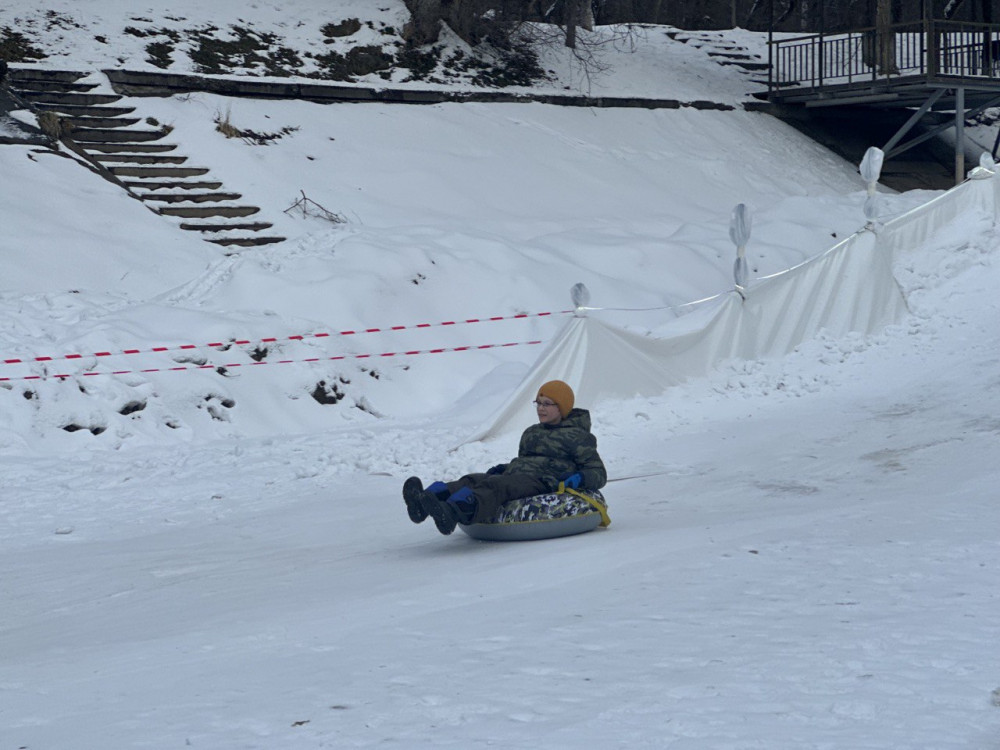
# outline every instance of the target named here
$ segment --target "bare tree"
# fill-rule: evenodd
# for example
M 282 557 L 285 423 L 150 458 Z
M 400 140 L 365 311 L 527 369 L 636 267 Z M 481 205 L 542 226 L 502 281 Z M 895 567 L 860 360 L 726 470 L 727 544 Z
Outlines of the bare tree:
M 865 64 L 876 69 L 879 74 L 890 75 L 899 72 L 895 61 L 896 45 L 895 35 L 892 30 L 892 0 L 876 0 L 874 32 L 866 32 L 862 48 L 863 60 Z
M 896 42 L 895 35 L 892 30 L 892 0 L 877 0 L 876 13 L 876 42 L 878 49 L 878 64 L 879 72 L 885 74 L 893 74 L 899 72 L 895 62 Z
M 404 28 L 404 38 L 412 44 L 419 46 L 437 41 L 442 23 L 446 23 L 455 33 L 470 44 L 475 45 L 485 41 L 499 47 L 505 46 L 512 34 L 527 17 L 532 4 L 531 0 L 404 0 L 411 17 Z
M 440 25 L 443 19 L 441 4 L 441 0 L 405 0 L 406 6 L 410 13 L 410 20 L 404 25 L 403 36 L 409 43 L 419 46 L 436 42 L 440 33 Z
M 457 35 L 470 44 L 475 45 L 485 41 L 500 49 L 508 48 L 524 37 L 522 33 L 525 22 L 534 21 L 551 24 L 561 29 L 562 41 L 567 47 L 575 50 L 580 46 L 579 27 L 592 32 L 595 26 L 594 0 L 404 0 L 412 16 L 404 29 L 404 38 L 412 44 L 421 45 L 435 42 L 439 36 L 441 24 L 446 23 Z M 528 35 L 533 42 L 547 44 L 555 41 L 551 35 L 534 33 Z
M 591 0 L 563 0 L 565 23 L 565 46 L 575 50 L 577 43 L 577 28 L 582 27 L 589 31 L 593 31 L 594 23 L 593 5 Z

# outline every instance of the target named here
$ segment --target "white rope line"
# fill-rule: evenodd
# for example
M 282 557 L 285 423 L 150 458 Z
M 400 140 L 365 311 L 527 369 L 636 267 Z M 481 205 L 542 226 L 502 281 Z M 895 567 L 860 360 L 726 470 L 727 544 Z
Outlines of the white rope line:
M 601 307 L 581 306 L 576 308 L 577 311 L 583 311 L 587 312 L 594 311 L 639 312 L 679 310 L 684 308 L 691 307 L 717 299 L 729 293 L 729 291 L 725 291 L 697 300 L 670 306 L 660 306 L 637 308 L 615 307 Z

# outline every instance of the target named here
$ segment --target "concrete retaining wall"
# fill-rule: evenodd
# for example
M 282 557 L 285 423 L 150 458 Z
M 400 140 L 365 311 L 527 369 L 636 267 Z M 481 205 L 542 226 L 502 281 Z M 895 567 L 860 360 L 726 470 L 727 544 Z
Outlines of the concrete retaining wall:
M 649 99 L 634 97 L 589 97 L 578 95 L 514 93 L 499 91 L 471 91 L 463 92 L 354 86 L 296 81 L 276 82 L 272 80 L 240 79 L 196 75 L 108 69 L 103 71 L 117 93 L 128 96 L 167 96 L 179 93 L 202 91 L 232 96 L 266 99 L 298 99 L 323 103 L 346 102 L 368 102 L 422 104 L 434 104 L 446 102 L 537 102 L 567 106 L 604 108 L 621 107 L 656 109 L 690 107 L 698 109 L 733 110 L 733 106 L 700 100 L 687 102 L 671 99 Z

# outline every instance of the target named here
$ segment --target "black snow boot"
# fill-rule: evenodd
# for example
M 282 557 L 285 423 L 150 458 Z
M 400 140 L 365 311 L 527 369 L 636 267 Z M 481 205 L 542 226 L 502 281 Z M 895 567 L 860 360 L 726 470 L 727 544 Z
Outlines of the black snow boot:
M 402 493 L 410 520 L 414 523 L 421 523 L 427 518 L 428 514 L 421 502 L 421 497 L 424 493 L 424 489 L 421 481 L 418 477 L 413 476 L 404 481 Z
M 424 491 L 420 496 L 420 501 L 426 514 L 432 517 L 438 530 L 441 534 L 448 535 L 454 531 L 459 521 L 459 515 L 455 507 L 452 503 L 442 500 L 432 492 Z

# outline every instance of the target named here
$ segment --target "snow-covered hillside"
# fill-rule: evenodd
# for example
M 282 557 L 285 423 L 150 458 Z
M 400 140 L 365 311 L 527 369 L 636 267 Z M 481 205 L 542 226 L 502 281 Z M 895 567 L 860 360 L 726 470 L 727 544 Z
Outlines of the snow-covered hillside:
M 409 15 L 403 0 L 297 0 L 293 3 L 277 0 L 244 6 L 225 0 L 213 3 L 173 0 L 169 13 L 154 5 L 108 0 L 30 0 L 0 8 L 0 36 L 27 61 L 37 59 L 47 66 L 82 70 L 123 69 L 248 76 L 286 80 L 291 76 L 349 85 L 472 89 L 489 87 L 476 80 L 483 67 L 500 64 L 501 55 L 471 49 L 446 27 L 432 48 L 409 50 L 402 34 Z M 581 31 L 580 55 L 572 55 L 556 41 L 537 49 L 539 67 L 543 74 L 530 90 L 551 93 L 581 92 L 596 95 L 674 96 L 684 100 L 740 101 L 746 97 L 748 76 L 738 66 L 727 71 L 733 75 L 704 74 L 710 52 L 721 54 L 740 46 L 744 54 L 766 56 L 766 36 L 734 30 L 721 34 L 691 34 L 692 44 L 672 41 L 679 31 L 670 27 L 635 26 L 627 28 L 600 28 L 591 34 Z M 353 52 L 377 61 L 371 71 L 345 64 Z M 525 87 L 511 86 L 509 91 L 523 91 Z
M 585 111 L 534 104 L 478 104 L 413 107 L 265 102 L 195 94 L 167 99 L 133 99 L 139 114 L 168 125 L 189 156 L 253 202 L 289 242 L 230 255 L 187 235 L 68 160 L 11 146 L 3 152 L 13 178 L 1 188 L 12 215 L 1 250 L 8 268 L 6 350 L 31 365 L 11 365 L 1 426 L 13 445 L 40 439 L 52 448 L 215 437 L 323 430 L 332 424 L 377 422 L 375 415 L 408 416 L 438 412 L 500 365 L 525 367 L 538 353 L 528 346 L 486 351 L 470 356 L 354 359 L 360 355 L 540 340 L 553 336 L 564 316 L 413 330 L 417 324 L 567 310 L 571 284 L 585 282 L 600 307 L 664 308 L 729 289 L 734 249 L 728 235 L 728 214 L 739 201 L 756 210 L 750 270 L 760 276 L 787 268 L 843 238 L 863 224 L 863 187 L 853 168 L 786 126 L 754 113 L 616 109 Z M 221 117 L 254 132 L 294 131 L 265 147 L 222 136 L 214 124 Z M 346 220 L 338 224 L 288 211 L 302 195 Z M 82 389 L 63 380 L 19 381 L 36 376 L 96 371 L 127 373 L 117 378 L 89 377 Z M 656 328 L 665 319 L 663 310 L 620 320 L 641 329 Z M 406 331 L 318 339 L 310 334 L 401 327 Z M 335 405 L 319 405 L 310 395 L 319 386 L 345 396 Z M 926 197 L 907 194 L 886 206 L 888 216 Z M 227 368 L 164 373 L 160 370 L 200 365 Z M 142 354 L 101 358 L 85 355 L 132 350 Z M 267 367 L 238 371 L 263 353 Z M 206 343 L 252 341 L 220 351 Z
M 656 397 L 609 399 L 589 405 L 609 481 L 611 527 L 575 538 L 523 544 L 486 544 L 409 523 L 398 491 L 406 475 L 445 479 L 508 459 L 517 437 L 454 446 L 512 390 L 540 350 L 538 345 L 373 358 L 362 355 L 550 339 L 565 318 L 572 283 L 585 282 L 597 307 L 655 309 L 603 315 L 637 332 L 669 329 L 675 305 L 731 289 L 734 252 L 727 225 L 734 204 L 749 203 L 755 218 L 748 256 L 754 277 L 780 272 L 863 227 L 864 186 L 855 170 L 775 119 L 742 111 L 564 109 L 537 104 L 401 106 L 264 102 L 197 95 L 136 101 L 143 115 L 171 125 L 185 150 L 247 196 L 290 238 L 286 243 L 232 254 L 190 236 L 68 159 L 19 146 L 0 146 L 0 343 L 3 353 L 0 388 L 0 748 L 568 748 L 983 750 L 1000 746 L 1000 623 L 997 485 L 1000 324 L 998 236 L 993 220 L 973 205 L 896 259 L 895 274 L 911 311 L 901 322 L 873 335 L 810 339 L 781 360 L 731 362 Z M 748 78 L 651 29 L 637 57 L 622 56 L 600 85 L 652 95 L 739 101 Z M 126 49 L 126 39 L 94 45 L 100 19 L 139 16 L 173 24 L 131 4 L 93 0 L 69 4 L 31 2 L 0 10 L 0 23 L 89 11 L 49 30 L 63 45 L 54 66 L 100 68 L 99 49 Z M 237 17 L 264 29 L 316 23 L 330 3 L 298 3 L 295 19 L 276 2 L 177 6 L 171 14 L 199 25 Z M 295 129 L 266 147 L 226 138 L 214 129 L 219 116 L 260 132 Z M 335 224 L 284 212 L 303 193 L 347 221 Z M 882 219 L 897 216 L 935 195 L 882 195 Z M 401 3 L 386 1 L 374 20 L 398 26 Z M 344 17 L 371 12 L 371 3 L 335 2 Z M 311 395 L 321 382 L 339 402 L 321 405 Z

